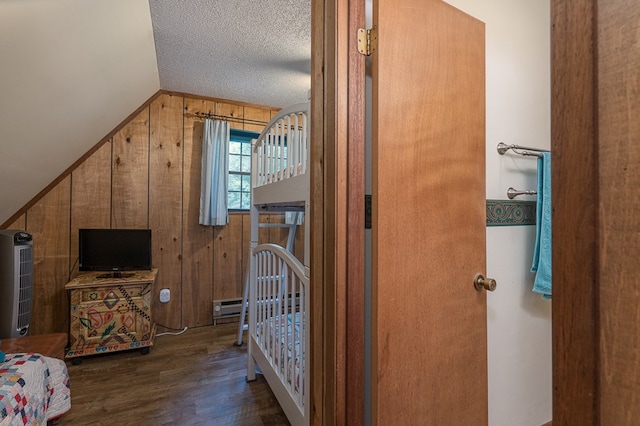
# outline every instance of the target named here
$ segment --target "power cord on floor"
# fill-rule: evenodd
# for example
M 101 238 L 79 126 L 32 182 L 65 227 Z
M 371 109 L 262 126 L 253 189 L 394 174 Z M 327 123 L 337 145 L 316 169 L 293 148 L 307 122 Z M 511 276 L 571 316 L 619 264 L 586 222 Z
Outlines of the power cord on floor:
M 187 331 L 188 327 L 185 326 L 183 329 L 176 329 L 164 326 L 160 324 L 157 324 L 157 326 L 162 327 L 166 329 L 173 330 L 177 330 L 174 332 L 165 332 L 154 335 L 157 337 L 165 335 L 179 335 Z

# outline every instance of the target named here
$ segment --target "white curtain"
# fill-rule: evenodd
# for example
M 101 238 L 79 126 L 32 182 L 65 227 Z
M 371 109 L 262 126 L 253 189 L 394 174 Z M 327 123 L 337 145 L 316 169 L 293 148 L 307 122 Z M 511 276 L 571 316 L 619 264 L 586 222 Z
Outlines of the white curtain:
M 202 161 L 199 223 L 203 225 L 227 225 L 228 219 L 227 198 L 229 158 L 228 153 L 229 147 L 230 131 L 229 122 L 206 119 L 204 125 L 202 144 Z

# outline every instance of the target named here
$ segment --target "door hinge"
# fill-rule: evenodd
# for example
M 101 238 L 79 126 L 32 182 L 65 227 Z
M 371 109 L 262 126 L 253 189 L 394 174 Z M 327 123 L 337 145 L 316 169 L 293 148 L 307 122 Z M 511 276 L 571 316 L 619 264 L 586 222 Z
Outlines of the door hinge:
M 370 29 L 358 28 L 358 52 L 363 55 L 369 56 L 376 51 L 377 47 L 377 31 L 375 26 Z

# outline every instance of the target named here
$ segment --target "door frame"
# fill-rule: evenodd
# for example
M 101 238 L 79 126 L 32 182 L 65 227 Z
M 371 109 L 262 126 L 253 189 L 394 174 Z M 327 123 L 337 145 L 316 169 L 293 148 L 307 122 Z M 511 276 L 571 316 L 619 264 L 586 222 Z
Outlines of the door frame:
M 587 0 L 572 1 L 551 0 L 552 102 L 551 150 L 553 154 L 552 172 L 553 238 L 552 245 L 553 283 L 552 349 L 553 367 L 553 421 L 558 424 L 596 425 L 597 415 L 597 366 L 598 352 L 596 319 L 597 315 L 597 279 L 598 257 L 597 249 L 598 213 L 597 143 L 596 52 L 593 47 L 596 35 L 595 24 L 597 1 Z M 581 217 L 576 220 L 578 211 Z M 574 259 L 580 259 L 579 265 Z
M 552 165 L 553 243 L 553 314 L 552 323 L 553 357 L 553 422 L 557 424 L 599 425 L 604 424 L 625 424 L 640 416 L 640 408 L 635 402 L 638 393 L 637 356 L 629 356 L 640 339 L 640 325 L 635 319 L 636 307 L 640 301 L 637 288 L 640 265 L 637 261 L 637 212 L 640 206 L 637 190 L 640 174 L 634 162 L 640 155 L 640 147 L 635 142 L 640 136 L 640 130 L 633 124 L 640 106 L 640 99 L 634 95 L 638 82 L 637 66 L 640 56 L 633 44 L 639 42 L 635 31 L 640 14 L 640 5 L 634 2 L 589 0 L 551 0 L 552 33 L 552 150 L 554 158 Z
M 312 373 L 311 378 L 312 424 L 362 424 L 364 411 L 364 215 L 365 134 L 364 119 L 365 57 L 357 53 L 357 28 L 364 27 L 364 0 L 312 0 L 311 121 L 312 144 L 310 149 L 311 177 L 310 199 L 311 287 L 312 318 L 311 343 Z

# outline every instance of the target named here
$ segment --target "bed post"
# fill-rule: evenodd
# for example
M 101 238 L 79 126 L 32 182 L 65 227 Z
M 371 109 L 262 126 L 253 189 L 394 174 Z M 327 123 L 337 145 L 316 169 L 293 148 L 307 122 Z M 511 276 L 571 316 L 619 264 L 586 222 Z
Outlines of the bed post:
M 250 213 L 250 223 L 249 274 L 248 282 L 249 290 L 249 301 L 256 300 L 257 296 L 256 281 L 256 265 L 254 251 L 258 243 L 258 231 L 259 215 L 257 207 L 253 204 L 253 189 L 257 183 L 258 173 L 251 173 L 251 190 Z M 255 303 L 249 303 L 249 313 L 247 347 L 247 381 L 253 381 L 256 377 L 256 362 L 252 355 L 253 343 L 253 336 L 255 336 L 257 307 Z M 252 170 L 257 170 L 257 156 L 252 154 Z M 252 153 L 255 148 L 256 140 L 252 140 Z

